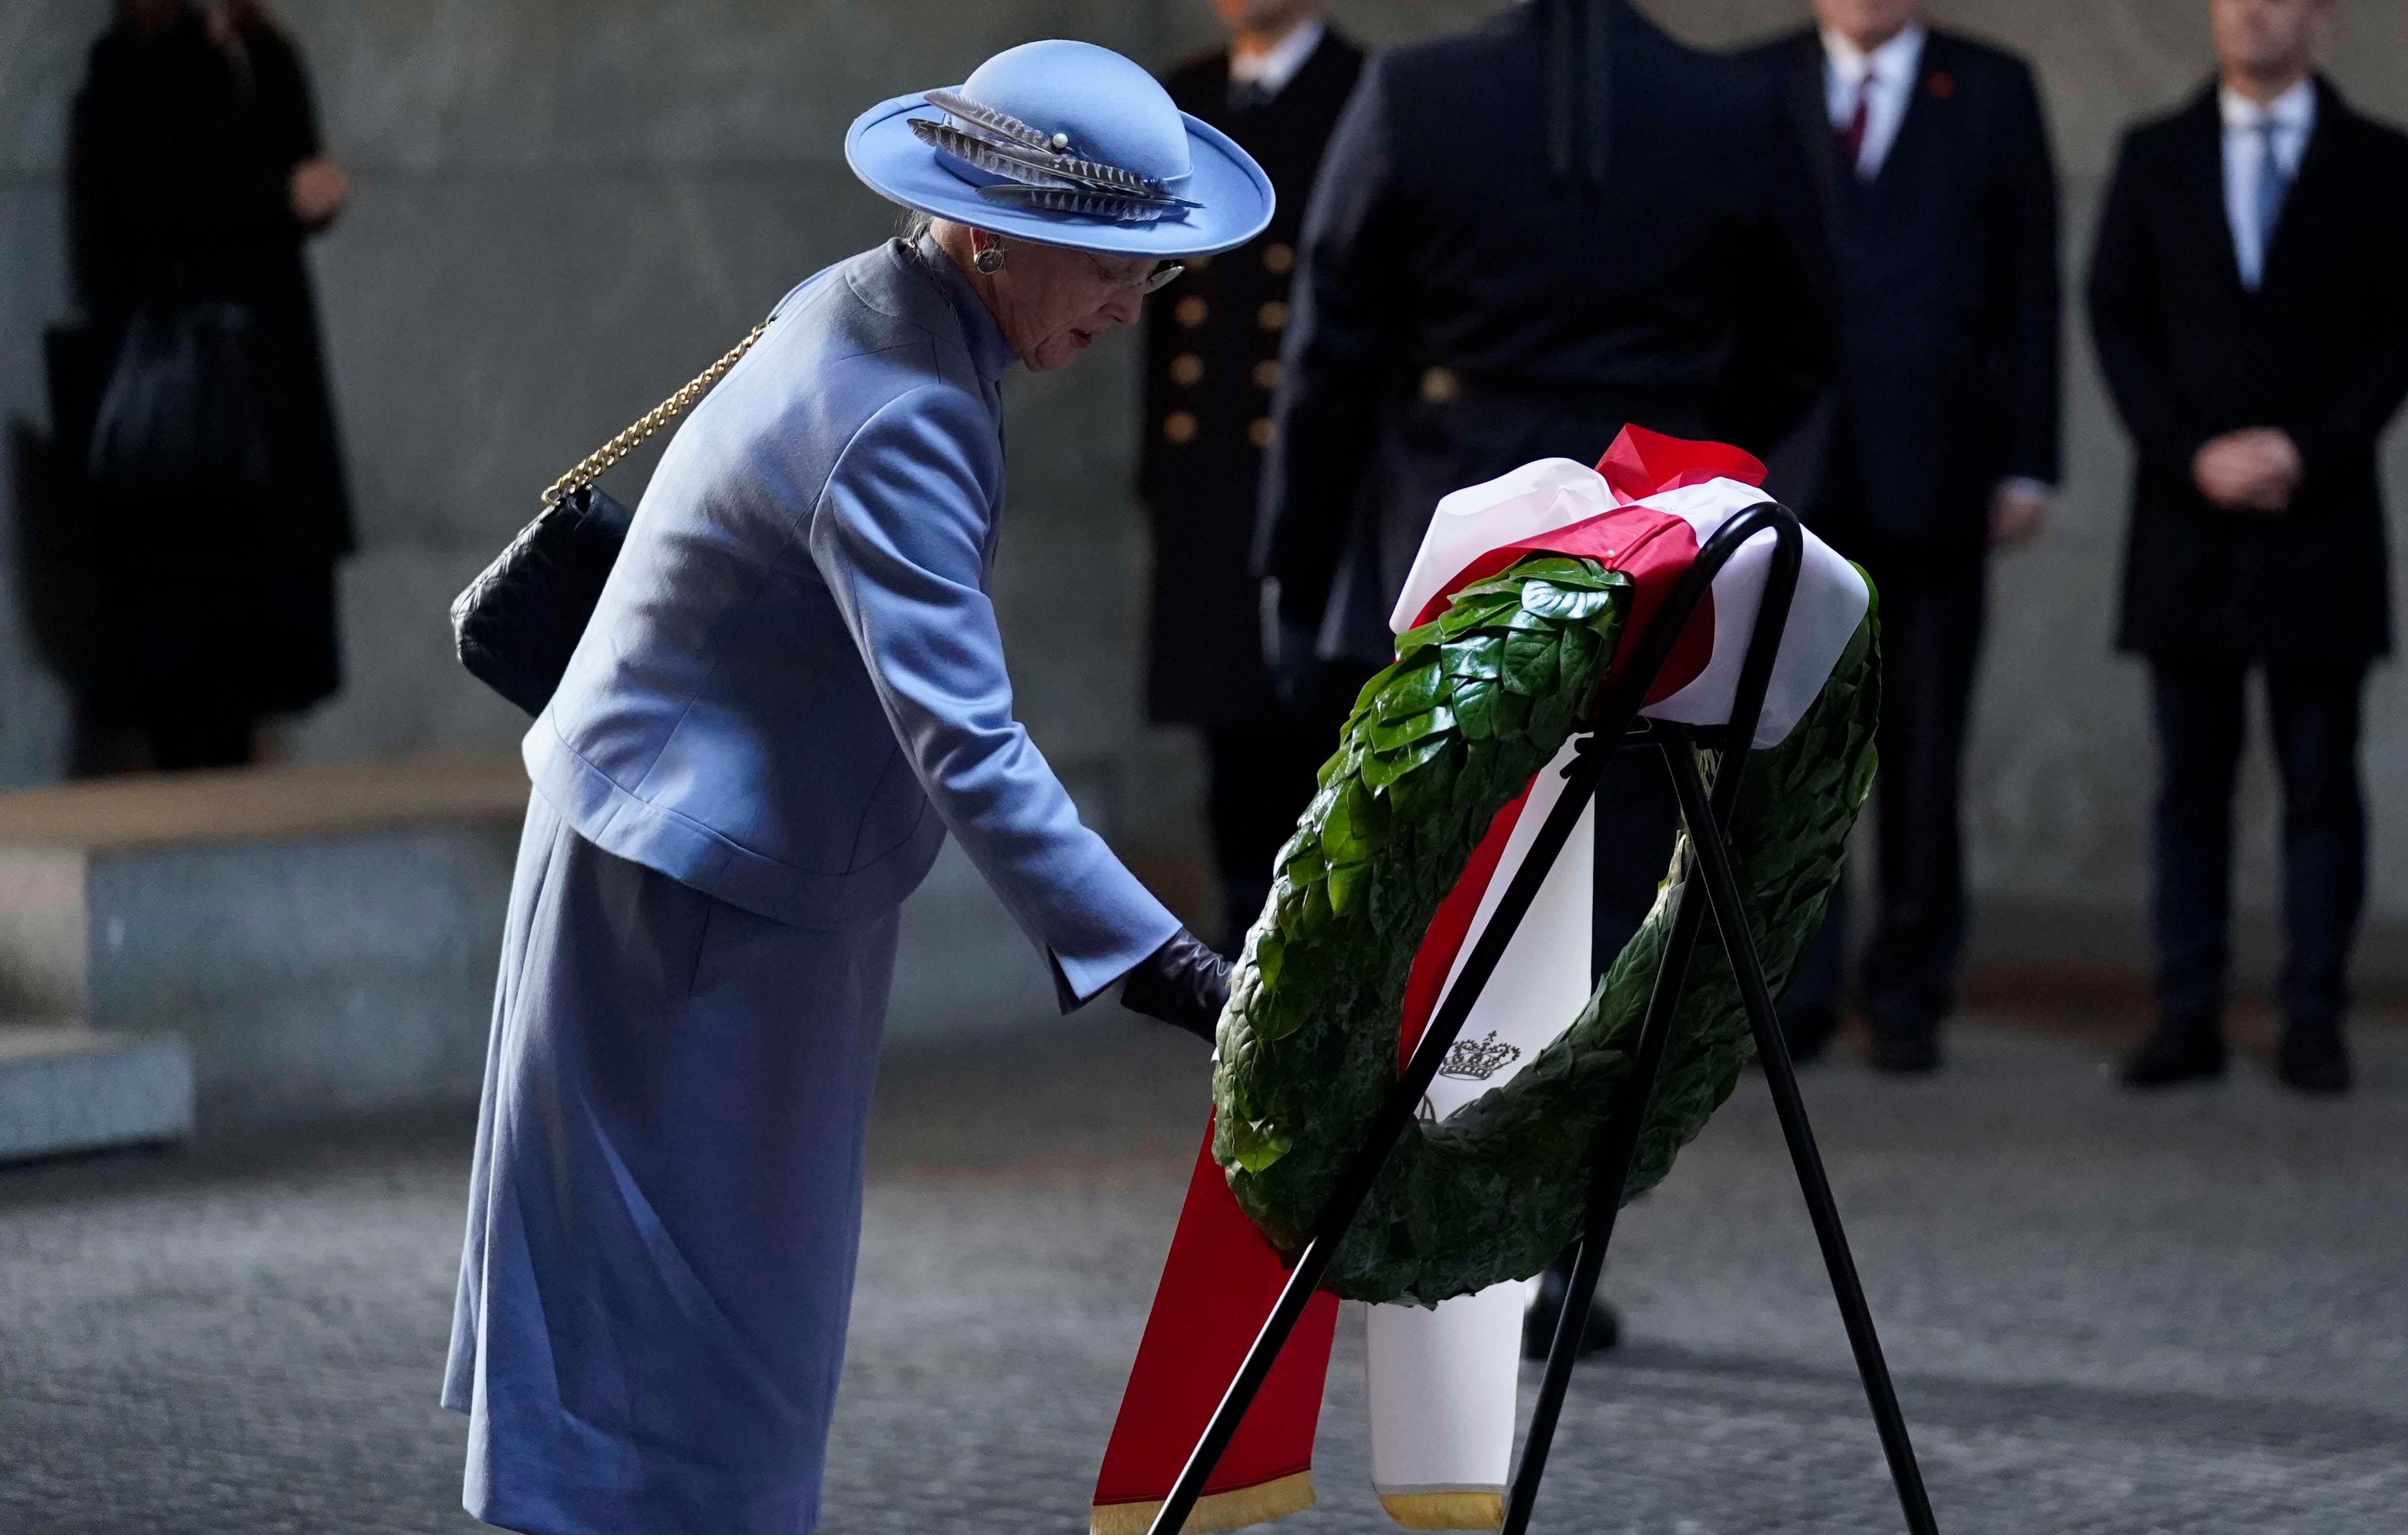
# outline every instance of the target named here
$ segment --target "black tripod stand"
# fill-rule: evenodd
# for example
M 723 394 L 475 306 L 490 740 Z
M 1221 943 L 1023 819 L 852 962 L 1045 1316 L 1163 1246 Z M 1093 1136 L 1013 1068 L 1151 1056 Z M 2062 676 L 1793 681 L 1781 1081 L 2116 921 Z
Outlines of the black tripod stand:
M 1598 785 L 1611 753 L 1627 744 L 1657 752 L 1670 772 L 1690 842 L 1672 926 L 1643 1018 L 1634 1068 L 1604 1128 L 1582 1239 L 1505 1513 L 1503 1535 L 1526 1535 L 1572 1369 L 1581 1327 L 1591 1304 L 1693 951 L 1710 910 L 1731 961 L 1764 1070 L 1912 1535 L 1936 1535 L 1936 1525 L 1800 1096 L 1722 835 L 1737 798 L 1803 561 L 1803 537 L 1794 513 L 1768 500 L 1730 519 L 1706 544 L 1640 639 L 1634 661 L 1614 681 L 1566 775 L 1569 781 L 1326 1207 L 1283 1290 L 1148 1532 L 1176 1535 L 1186 1520 L 1375 1182 Z M 1638 710 L 1715 576 L 1747 539 L 1770 531 L 1777 542 L 1726 726 L 1710 729 L 1640 720 Z M 1720 745 L 1723 760 L 1710 796 L 1697 766 L 1695 748 Z

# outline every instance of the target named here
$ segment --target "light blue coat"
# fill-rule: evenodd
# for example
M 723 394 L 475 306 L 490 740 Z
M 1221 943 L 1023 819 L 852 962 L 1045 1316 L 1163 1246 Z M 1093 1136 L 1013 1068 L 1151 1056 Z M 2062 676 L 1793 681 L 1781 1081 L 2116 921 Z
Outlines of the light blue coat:
M 1067 986 L 1066 1000 L 1088 998 L 1168 939 L 1178 924 L 1079 820 L 1069 796 L 1016 719 L 988 584 L 1005 490 L 998 378 L 1015 358 L 965 277 L 941 252 L 896 241 L 822 272 L 786 297 L 769 331 L 693 412 L 661 460 L 599 608 L 555 697 L 524 741 L 536 787 L 595 844 L 754 912 L 807 926 L 849 923 L 901 902 L 920 882 L 950 829 Z
M 655 473 L 624 552 L 556 697 L 524 740 L 535 784 L 505 934 L 444 1403 L 470 1415 L 465 1505 L 480 1519 L 536 1535 L 803 1535 L 815 1522 L 857 1249 L 867 1112 L 895 958 L 897 911 L 951 829 L 1051 963 L 1066 1007 L 1092 996 L 1174 935 L 1178 923 L 1079 821 L 1063 788 L 1016 721 L 987 583 L 1004 489 L 997 380 L 1013 357 L 964 277 L 940 254 L 891 244 L 824 271 L 789 295 L 770 328 L 680 430 Z

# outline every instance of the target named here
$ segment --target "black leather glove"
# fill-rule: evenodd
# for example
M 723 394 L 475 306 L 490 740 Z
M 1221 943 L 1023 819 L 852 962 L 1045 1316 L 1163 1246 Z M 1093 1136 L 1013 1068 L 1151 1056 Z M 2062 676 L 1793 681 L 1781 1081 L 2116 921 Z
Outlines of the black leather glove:
M 1170 940 L 1128 972 L 1124 981 L 1120 1002 L 1128 1010 L 1168 1023 L 1211 1043 L 1214 1040 L 1220 1014 L 1227 999 L 1231 965 L 1182 926 Z

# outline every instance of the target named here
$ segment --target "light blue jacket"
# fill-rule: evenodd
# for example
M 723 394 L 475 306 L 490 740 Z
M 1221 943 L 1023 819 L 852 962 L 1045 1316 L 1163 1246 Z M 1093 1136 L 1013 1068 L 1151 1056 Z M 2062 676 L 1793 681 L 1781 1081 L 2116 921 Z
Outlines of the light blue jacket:
M 1179 924 L 1079 819 L 1070 797 L 1016 718 L 988 584 L 1005 489 L 998 380 L 1015 357 L 966 278 L 940 251 L 892 242 L 821 272 L 786 296 L 768 330 L 676 432 L 640 502 L 628 540 L 556 696 L 523 741 L 535 786 L 591 842 L 752 911 L 812 927 L 849 925 L 891 911 L 920 883 L 950 828 L 1032 940 L 1052 958 L 1066 1007 L 1094 995 L 1172 936 Z

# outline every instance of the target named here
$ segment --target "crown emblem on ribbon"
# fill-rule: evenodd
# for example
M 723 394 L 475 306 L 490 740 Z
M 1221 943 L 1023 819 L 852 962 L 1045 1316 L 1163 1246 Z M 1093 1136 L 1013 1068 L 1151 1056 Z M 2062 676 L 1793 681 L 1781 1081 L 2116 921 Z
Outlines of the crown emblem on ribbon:
M 1011 115 L 952 91 L 928 90 L 924 99 L 948 115 L 949 122 L 911 119 L 910 131 L 925 145 L 987 173 L 1005 178 L 1003 182 L 978 187 L 980 196 L 1043 211 L 1110 219 L 1125 222 L 1148 222 L 1202 205 L 1172 195 L 1161 181 L 1081 154 L 1065 133 L 1047 134 Z
M 1500 1069 L 1519 1058 L 1522 1053 L 1518 1046 L 1498 1040 L 1495 1030 L 1491 1030 L 1480 1040 L 1458 1039 L 1450 1049 L 1440 1069 L 1439 1075 L 1462 1080 L 1486 1081 Z

